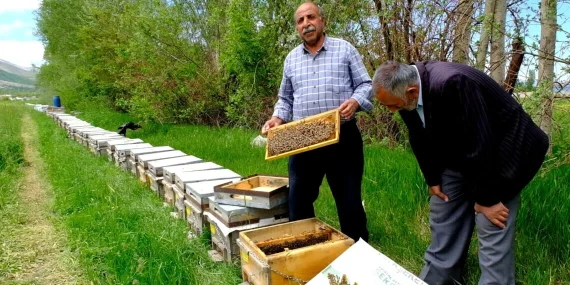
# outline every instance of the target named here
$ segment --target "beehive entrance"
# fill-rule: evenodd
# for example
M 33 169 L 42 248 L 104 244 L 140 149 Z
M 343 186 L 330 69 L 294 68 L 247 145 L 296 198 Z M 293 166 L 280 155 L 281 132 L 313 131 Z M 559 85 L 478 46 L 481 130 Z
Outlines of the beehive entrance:
M 297 125 L 287 128 L 279 129 L 272 132 L 268 140 L 268 152 L 270 156 L 272 156 L 280 154 L 316 144 L 330 139 L 335 133 L 335 122 L 325 119 L 319 119 L 317 120 Z
M 331 240 L 331 231 L 321 231 L 317 232 L 312 232 L 294 236 L 290 236 L 277 239 L 260 242 L 256 244 L 260 250 L 264 252 L 266 255 L 270 255 L 278 253 L 283 252 L 287 249 L 292 250 L 300 248 L 307 247 L 322 243 Z

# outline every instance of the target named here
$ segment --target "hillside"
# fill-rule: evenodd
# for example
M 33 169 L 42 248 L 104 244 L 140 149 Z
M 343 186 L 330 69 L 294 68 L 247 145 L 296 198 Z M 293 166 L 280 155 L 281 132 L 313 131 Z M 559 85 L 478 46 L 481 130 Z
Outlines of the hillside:
M 34 88 L 35 82 L 35 77 L 37 72 L 31 69 L 27 70 L 26 68 L 20 67 L 14 64 L 4 60 L 0 59 L 0 89 L 26 88 Z
M 6 72 L 24 77 L 31 79 L 34 79 L 37 73 L 30 68 L 29 70 L 25 68 L 18 66 L 17 65 L 2 59 L 0 59 L 0 70 L 6 71 Z
M 0 70 L 0 81 L 4 81 L 22 84 L 29 85 L 33 85 L 36 83 L 33 79 L 5 71 L 6 70 Z

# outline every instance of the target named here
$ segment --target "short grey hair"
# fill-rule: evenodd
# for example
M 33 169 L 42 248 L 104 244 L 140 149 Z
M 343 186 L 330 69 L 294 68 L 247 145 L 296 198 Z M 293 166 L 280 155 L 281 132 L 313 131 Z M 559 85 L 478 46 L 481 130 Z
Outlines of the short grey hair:
M 418 75 L 414 66 L 404 64 L 394 61 L 388 61 L 377 68 L 374 75 L 373 82 L 372 81 L 373 87 L 372 91 L 374 95 L 382 88 L 388 91 L 392 95 L 406 100 L 405 96 L 406 90 L 410 85 L 416 85 L 419 81 Z
M 325 14 L 324 10 L 321 5 L 312 1 L 305 1 L 296 7 L 299 7 L 304 4 L 309 3 L 313 4 L 318 8 L 319 16 L 324 19 L 325 19 Z M 296 16 L 296 11 L 293 16 L 294 23 L 296 24 L 297 19 Z

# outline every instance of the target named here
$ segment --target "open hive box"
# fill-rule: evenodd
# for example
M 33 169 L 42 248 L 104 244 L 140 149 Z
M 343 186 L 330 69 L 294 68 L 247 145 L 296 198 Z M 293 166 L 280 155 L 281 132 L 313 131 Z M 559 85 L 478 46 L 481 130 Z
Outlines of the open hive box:
M 297 284 L 301 281 L 306 282 L 314 277 L 351 246 L 355 242 L 346 235 L 315 218 L 302 220 L 240 232 L 238 243 L 240 251 L 243 279 L 253 285 L 281 285 L 285 284 L 290 285 Z
M 339 142 L 340 128 L 340 112 L 336 109 L 329 111 L 285 124 L 269 129 L 267 137 L 266 151 L 265 160 L 273 160 L 304 152 Z
M 225 184 L 219 185 L 214 188 L 215 197 L 218 203 L 239 206 L 266 209 L 271 209 L 279 205 L 286 203 L 288 199 L 289 184 L 289 180 L 287 176 L 264 175 L 255 174 L 245 178 L 237 182 L 229 182 Z

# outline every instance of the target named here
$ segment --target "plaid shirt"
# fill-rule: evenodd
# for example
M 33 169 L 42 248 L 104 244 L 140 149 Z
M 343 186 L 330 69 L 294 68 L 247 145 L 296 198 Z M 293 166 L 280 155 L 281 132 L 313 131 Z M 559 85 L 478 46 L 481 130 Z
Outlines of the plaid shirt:
M 285 59 L 283 77 L 273 115 L 287 122 L 318 114 L 337 108 L 346 100 L 353 98 L 360 104 L 360 110 L 370 111 L 373 107 L 371 101 L 371 80 L 357 50 L 347 41 L 326 36 L 323 46 L 314 56 L 302 44 L 291 51 Z

